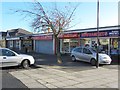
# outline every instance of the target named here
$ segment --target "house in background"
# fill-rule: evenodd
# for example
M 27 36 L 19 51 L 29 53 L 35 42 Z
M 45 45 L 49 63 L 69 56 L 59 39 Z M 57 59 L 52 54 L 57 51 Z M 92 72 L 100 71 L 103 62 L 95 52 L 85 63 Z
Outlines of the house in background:
M 22 46 L 21 48 L 22 44 L 21 46 L 21 40 L 20 36 L 32 34 L 32 33 L 26 30 L 19 28 L 17 29 L 12 29 L 7 31 L 6 42 L 6 47 L 16 51 L 17 50 L 21 50 Z
M 6 47 L 6 40 L 5 40 L 7 33 L 5 32 L 0 32 L 0 47 L 6 48 L 4 47 Z

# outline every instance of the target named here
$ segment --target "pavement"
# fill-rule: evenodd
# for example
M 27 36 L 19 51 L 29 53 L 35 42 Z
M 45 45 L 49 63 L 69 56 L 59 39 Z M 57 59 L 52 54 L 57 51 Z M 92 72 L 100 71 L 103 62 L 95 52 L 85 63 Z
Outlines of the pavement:
M 37 68 L 25 70 L 10 70 L 9 73 L 20 81 L 27 87 L 31 89 L 34 88 L 43 88 L 48 90 L 53 89 L 57 89 L 55 88 L 62 90 L 70 88 L 74 89 L 85 88 L 91 88 L 96 90 L 96 88 L 99 89 L 105 88 L 104 90 L 109 89 L 107 90 L 113 89 L 117 90 L 118 86 L 118 66 L 117 64 L 107 65 L 100 66 L 99 68 L 94 67 L 96 66 L 92 66 L 88 63 L 82 62 L 72 62 L 70 57 L 66 55 L 63 55 L 62 58 L 63 62 L 62 64 L 58 64 L 56 60 L 56 56 L 52 55 L 43 54 L 29 53 L 31 55 L 35 58 L 36 62 Z
M 59 88 L 63 89 L 70 88 L 118 88 L 118 70 L 114 69 L 108 69 L 100 67 L 97 70 L 96 68 L 88 70 L 82 71 L 76 71 L 72 73 L 67 72 L 62 70 L 57 69 L 62 67 L 60 66 L 53 66 L 55 67 L 41 65 L 41 68 L 26 70 L 10 72 L 10 74 L 17 78 L 18 79 L 29 88 L 48 88 L 46 89 L 55 88 Z

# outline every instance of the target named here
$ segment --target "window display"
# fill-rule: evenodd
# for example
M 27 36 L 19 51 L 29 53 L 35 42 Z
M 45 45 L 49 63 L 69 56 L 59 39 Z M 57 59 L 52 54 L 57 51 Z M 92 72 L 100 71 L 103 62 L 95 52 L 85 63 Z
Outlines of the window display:
M 70 42 L 70 52 L 71 52 L 73 48 L 78 47 L 80 44 L 78 39 L 71 39 Z
M 100 40 L 99 38 L 99 48 L 101 51 L 102 52 L 108 54 L 109 54 L 109 39 L 105 38 L 101 38 Z
M 61 45 L 62 51 L 60 52 L 66 53 L 70 53 L 73 48 L 80 46 L 80 42 L 79 41 L 81 40 L 77 39 L 66 39 L 62 40 L 62 47 Z
M 63 40 L 62 41 L 62 47 L 61 45 L 62 51 L 60 51 L 64 53 L 69 52 L 69 43 L 70 39 L 65 39 Z
M 111 54 L 118 54 L 118 38 L 112 38 L 111 41 Z

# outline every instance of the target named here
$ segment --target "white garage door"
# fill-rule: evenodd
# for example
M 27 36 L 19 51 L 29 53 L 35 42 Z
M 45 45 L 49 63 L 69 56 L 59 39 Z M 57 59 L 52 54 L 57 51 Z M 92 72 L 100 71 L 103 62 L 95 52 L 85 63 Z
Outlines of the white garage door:
M 51 40 L 47 41 L 49 40 L 41 41 L 43 40 L 36 40 L 35 43 L 35 51 L 41 53 L 50 54 L 54 54 L 53 49 L 53 41 Z

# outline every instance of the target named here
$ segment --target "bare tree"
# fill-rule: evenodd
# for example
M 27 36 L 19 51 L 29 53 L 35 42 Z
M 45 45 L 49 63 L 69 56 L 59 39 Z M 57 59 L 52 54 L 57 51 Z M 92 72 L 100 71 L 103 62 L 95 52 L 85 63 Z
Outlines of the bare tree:
M 70 24 L 73 19 L 72 17 L 74 16 L 74 13 L 78 6 L 77 4 L 72 10 L 72 7 L 68 7 L 68 9 L 66 5 L 65 9 L 67 9 L 63 11 L 57 8 L 57 5 L 55 5 L 54 10 L 53 8 L 50 12 L 49 10 L 50 14 L 46 11 L 44 9 L 40 2 L 36 1 L 34 1 L 34 10 L 30 11 L 32 10 L 28 11 L 30 10 L 17 10 L 14 12 L 24 13 L 30 16 L 35 16 L 33 17 L 32 28 L 33 26 L 34 30 L 38 30 L 37 29 L 44 31 L 42 30 L 47 31 L 52 31 L 53 35 L 53 40 L 54 38 L 56 45 L 55 43 L 56 47 L 57 61 L 58 63 L 62 63 L 62 61 L 60 53 L 60 41 L 58 37 L 58 36 L 62 31 L 67 30 L 70 26 Z M 44 28 L 46 29 L 43 29 Z

